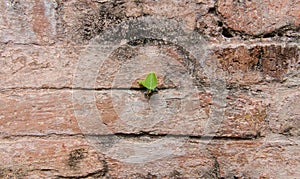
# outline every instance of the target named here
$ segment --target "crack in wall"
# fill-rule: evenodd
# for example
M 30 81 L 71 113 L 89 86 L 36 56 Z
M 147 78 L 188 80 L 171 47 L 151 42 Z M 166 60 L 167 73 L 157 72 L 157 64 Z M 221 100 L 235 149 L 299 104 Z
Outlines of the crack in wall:
M 198 135 L 194 135 L 170 134 L 166 133 L 158 134 L 152 134 L 148 132 L 127 133 L 123 133 L 119 132 L 120 133 L 108 134 L 64 134 L 54 133 L 48 134 L 32 135 L 34 134 L 12 135 L 2 134 L 0 135 L 0 139 L 12 140 L 26 138 L 33 138 L 48 139 L 52 138 L 71 137 L 77 137 L 81 138 L 90 137 L 100 137 L 98 138 L 107 137 L 118 137 L 126 139 L 138 138 L 137 139 L 146 137 L 150 138 L 157 139 L 164 137 L 171 138 L 187 138 L 195 140 L 203 141 L 214 140 L 231 140 L 235 141 L 244 140 L 254 140 L 260 138 L 264 138 L 258 134 L 256 135 L 240 136 L 218 136 Z
M 126 90 L 141 91 L 145 91 L 145 88 L 140 87 L 140 88 L 135 87 L 127 88 L 94 88 L 90 88 L 72 87 L 17 87 L 13 88 L 0 88 L 0 92 L 8 91 L 21 90 L 56 90 L 58 91 L 63 90 L 70 90 L 87 91 L 102 91 L 119 90 L 119 91 Z M 177 89 L 177 87 L 161 87 L 156 89 L 161 90 Z
M 281 26 L 278 27 L 271 31 L 267 31 L 257 34 L 252 34 L 242 30 L 237 30 L 229 26 L 226 22 L 226 20 L 224 16 L 217 10 L 219 9 L 218 4 L 218 0 L 214 1 L 214 6 L 209 8 L 206 14 L 205 14 L 200 17 L 204 17 L 209 14 L 214 16 L 218 20 L 216 24 L 214 24 L 214 30 L 220 28 L 219 33 L 218 35 L 228 39 L 239 37 L 242 41 L 254 39 L 263 39 L 268 38 L 279 40 L 286 41 L 285 37 L 290 38 L 292 38 L 288 41 L 296 41 L 296 42 L 300 40 L 300 33 L 299 35 L 300 26 L 298 25 L 292 24 L 288 24 Z M 212 34 L 208 34 L 204 33 L 203 36 L 209 36 L 206 38 L 211 38 Z M 202 30 L 196 27 L 195 30 L 199 32 Z
M 97 178 L 104 177 L 107 173 L 108 172 L 104 169 L 99 169 L 101 170 L 95 170 L 97 171 L 90 172 L 84 175 L 65 175 L 67 176 L 63 175 L 57 175 L 55 176 L 59 179 L 60 178 L 69 179 L 73 179 L 88 178 Z

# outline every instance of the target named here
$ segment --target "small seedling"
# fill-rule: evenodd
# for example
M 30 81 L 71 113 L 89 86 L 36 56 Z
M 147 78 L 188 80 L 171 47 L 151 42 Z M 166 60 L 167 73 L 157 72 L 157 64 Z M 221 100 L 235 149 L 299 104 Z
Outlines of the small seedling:
M 156 89 L 158 81 L 155 73 L 154 72 L 150 72 L 146 77 L 144 80 L 142 80 L 138 81 L 138 84 L 144 86 L 146 89 L 147 87 L 147 90 L 146 95 L 149 96 L 154 92 L 158 90 Z

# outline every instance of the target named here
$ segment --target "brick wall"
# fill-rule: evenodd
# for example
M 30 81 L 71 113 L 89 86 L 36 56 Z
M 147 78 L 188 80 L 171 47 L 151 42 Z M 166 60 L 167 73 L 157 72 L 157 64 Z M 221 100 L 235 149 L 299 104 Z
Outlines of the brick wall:
M 0 113 L 0 178 L 296 178 L 300 176 L 300 149 L 299 145 L 300 125 L 300 63 L 299 59 L 300 1 L 294 0 L 82 0 L 1 0 L 0 8 Z M 149 97 L 144 95 L 144 90 L 136 83 L 151 71 L 155 71 L 159 80 L 158 92 Z

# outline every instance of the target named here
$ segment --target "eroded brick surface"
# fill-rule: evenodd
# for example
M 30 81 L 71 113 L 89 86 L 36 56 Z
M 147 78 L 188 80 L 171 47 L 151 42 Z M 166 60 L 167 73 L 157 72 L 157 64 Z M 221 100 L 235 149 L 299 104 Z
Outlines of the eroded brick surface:
M 102 155 L 99 153 L 82 138 L 65 138 L 61 137 L 60 139 L 50 138 L 40 139 L 30 138 L 26 138 L 11 140 L 0 140 L 1 145 L 0 149 L 1 155 L 0 174 L 1 178 L 44 178 L 67 177 L 82 177 L 90 175 L 97 177 L 101 177 L 105 172 L 105 167 L 103 163 L 104 159 Z
M 200 0 L 123 0 L 119 1 L 101 0 L 29 0 L 25 1 L 5 0 L 0 3 L 0 63 L 0 178 L 295 178 L 299 177 L 299 87 L 300 83 L 299 48 L 299 0 L 272 1 Z M 162 32 L 146 31 L 152 33 L 152 38 L 145 38 L 126 41 L 128 35 L 135 36 L 137 31 L 130 33 L 123 27 L 124 32 L 111 33 L 110 28 L 133 19 L 147 19 L 146 16 L 172 20 L 179 23 L 183 31 L 203 36 L 205 40 L 195 46 L 193 39 L 185 39 L 184 44 L 178 44 L 182 35 L 173 35 L 170 43 L 167 38 L 157 39 L 153 34 L 174 34 L 171 30 L 176 28 L 165 28 L 163 24 L 153 24 L 154 29 Z M 144 94 L 146 90 L 137 83 L 151 71 L 155 71 L 158 78 L 158 92 L 148 96 Z M 111 46 L 99 48 L 107 42 L 97 36 L 105 32 L 111 41 L 115 37 L 122 37 L 119 47 L 103 58 L 102 50 L 111 50 Z M 204 58 L 198 59 L 192 54 L 198 54 Z M 198 50 L 190 53 L 191 47 Z
M 57 5 L 55 0 L 31 0 L 21 1 L 17 0 L 15 1 L 7 0 L 3 0 L 0 4 L 2 14 L 0 20 L 0 24 L 1 28 L 0 33 L 0 42 L 5 43 L 11 41 L 15 43 L 28 44 L 51 44 L 55 42 L 56 36 L 56 13 L 55 9 Z
M 176 178 L 180 177 L 189 178 L 218 178 L 218 169 L 216 169 L 216 162 L 214 156 L 207 150 L 204 143 L 189 143 L 187 138 L 183 139 L 175 139 L 171 137 L 169 138 L 153 139 L 144 137 L 131 142 L 121 139 L 118 143 L 114 145 L 112 149 L 108 150 L 106 155 L 109 159 L 107 160 L 109 169 L 108 173 L 111 177 L 134 178 Z M 160 153 L 160 156 L 155 154 Z M 200 149 L 203 152 L 199 152 Z
M 180 91 L 176 90 L 165 90 L 153 95 L 150 99 L 146 98 L 143 91 L 117 90 L 98 92 L 90 92 L 77 100 L 77 96 L 71 96 L 77 91 L 65 90 L 15 90 L 1 92 L 1 133 L 6 136 L 13 135 L 45 135 L 54 133 L 57 134 L 99 134 L 103 135 L 117 133 L 138 133 L 145 132 L 157 135 L 173 134 L 174 135 L 213 135 L 206 132 L 212 130 L 217 136 L 244 137 L 254 137 L 266 128 L 265 120 L 266 114 L 266 108 L 264 103 L 260 99 L 252 100 L 248 95 L 232 96 L 226 103 L 227 107 L 221 121 L 214 121 L 210 118 L 212 101 L 211 95 L 207 93 L 194 91 L 188 96 Z
M 219 177 L 230 178 L 292 178 L 299 175 L 299 166 L 300 168 L 299 159 L 299 141 L 298 143 L 299 138 L 294 138 L 289 140 L 280 137 L 272 136 L 262 140 L 250 141 L 241 141 L 235 142 L 229 141 L 221 143 L 213 142 L 210 146 L 211 152 L 217 159 L 219 165 L 219 169 L 220 173 Z
M 43 88 L 41 87 L 50 88 L 54 88 L 71 87 L 74 73 L 76 71 L 78 55 L 80 55 L 75 51 L 81 48 L 65 48 L 61 46 L 47 47 L 23 45 L 5 45 L 0 55 L 0 74 L 1 82 L 0 80 L 1 89 L 16 88 Z
M 146 99 L 141 91 L 136 93 L 125 91 L 124 92 L 98 93 L 96 97 L 97 101 L 97 106 L 100 112 L 103 121 L 107 126 L 111 130 L 115 133 L 136 133 L 145 132 L 153 134 L 197 135 L 210 135 L 234 137 L 254 137 L 264 131 L 266 127 L 266 105 L 262 100 L 258 99 L 254 100 L 245 94 L 227 96 L 229 98 L 226 102 L 226 108 L 219 121 L 214 121 L 214 118 L 211 118 L 212 113 L 211 109 L 212 101 L 211 95 L 204 93 L 198 93 L 188 98 L 183 96 L 180 91 L 172 90 L 166 90 L 153 95 L 150 100 Z
M 1 153 L 0 176 L 4 178 L 11 178 L 15 177 L 20 178 L 28 177 L 33 178 L 56 178 L 71 177 L 86 178 L 99 178 L 103 177 L 112 178 L 145 178 L 150 177 L 155 178 L 170 177 L 199 178 L 234 178 L 252 177 L 259 178 L 292 178 L 299 175 L 299 165 L 298 138 L 292 138 L 288 139 L 278 136 L 269 137 L 264 139 L 244 141 L 230 141 L 214 140 L 209 143 L 196 139 L 167 137 L 153 138 L 145 136 L 128 139 L 121 137 L 96 137 L 92 138 L 78 137 L 60 137 L 52 136 L 52 137 L 36 139 L 35 137 L 2 139 L 0 141 L 1 145 L 0 149 Z
M 221 0 L 217 2 L 218 7 L 218 11 L 224 20 L 227 26 L 236 31 L 241 31 L 249 34 L 256 35 L 269 33 L 276 30 L 286 26 L 299 26 L 299 8 L 300 0 L 278 0 L 270 2 L 266 0 L 260 0 L 250 1 L 244 0 L 240 1 L 230 0 Z
M 97 35 L 106 28 L 120 23 L 126 20 L 125 10 L 124 1 L 107 1 L 103 2 L 91 1 L 80 0 L 81 1 L 62 1 L 58 4 L 60 5 L 58 12 L 59 16 L 59 24 L 58 28 L 59 32 L 58 36 L 62 39 L 64 39 L 78 43 L 86 42 Z
M 2 135 L 41 135 L 54 133 L 61 134 L 77 134 L 81 132 L 78 126 L 76 118 L 74 114 L 72 103 L 72 96 L 71 92 L 65 91 L 67 92 L 62 91 L 44 90 L 41 91 L 31 90 L 22 91 L 18 90 L 11 90 L 13 91 L 1 92 L 0 97 L 1 107 L 1 118 L 0 127 Z
M 248 48 L 244 46 L 240 46 L 236 48 L 228 48 L 214 51 L 221 65 L 223 70 L 227 72 L 227 79 L 229 84 L 249 85 L 273 80 L 281 82 L 287 78 L 287 73 L 298 74 L 299 50 L 297 46 L 288 46 L 286 47 L 271 45 L 269 46 L 257 46 L 252 48 Z
M 271 104 L 270 109 L 270 115 L 268 118 L 271 130 L 277 133 L 294 136 L 299 136 L 300 134 L 299 128 L 300 122 L 300 110 L 299 99 L 300 95 L 299 92 L 299 88 L 294 88 L 290 89 L 278 89 L 274 95 L 270 104 Z
M 209 76 L 205 72 L 199 61 L 192 57 L 186 52 L 179 48 L 178 46 L 170 44 L 163 44 L 155 47 L 155 43 L 162 43 L 164 42 L 154 41 L 145 42 L 145 44 L 133 45 L 126 45 L 122 46 L 113 52 L 110 57 L 102 63 L 99 67 L 95 84 L 96 88 L 141 88 L 137 82 L 143 78 L 150 69 L 156 72 L 159 81 L 158 88 L 183 88 L 196 87 L 200 90 L 205 86 L 209 86 Z M 83 63 L 77 65 L 80 67 L 85 65 L 84 60 Z

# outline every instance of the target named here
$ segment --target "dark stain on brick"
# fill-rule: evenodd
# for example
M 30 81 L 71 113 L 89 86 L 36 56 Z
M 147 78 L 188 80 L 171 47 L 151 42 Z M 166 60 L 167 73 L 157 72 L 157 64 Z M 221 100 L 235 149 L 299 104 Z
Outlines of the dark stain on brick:
M 124 2 L 120 1 L 109 1 L 109 2 L 101 4 L 101 5 L 98 9 L 90 11 L 82 16 L 79 20 L 80 23 L 78 32 L 80 36 L 81 36 L 83 40 L 90 40 L 101 32 L 108 27 L 115 25 L 120 23 L 126 19 L 126 17 L 124 13 L 124 8 L 126 7 L 123 7 Z
M 232 32 L 229 28 L 223 27 L 222 30 L 222 35 L 227 38 L 231 38 L 234 37 Z
M 199 178 L 207 178 L 214 179 L 218 179 L 222 178 L 220 176 L 220 165 L 217 158 L 214 155 L 213 157 L 214 163 L 212 167 L 207 171 L 201 171 L 197 172 L 199 173 Z
M 68 161 L 68 165 L 72 168 L 76 168 L 78 164 L 82 159 L 86 158 L 86 153 L 88 153 L 84 150 L 86 149 L 81 148 L 80 149 L 76 149 L 70 152 Z
M 178 171 L 177 170 L 173 170 L 169 175 L 169 178 L 173 179 L 177 179 L 182 178 L 182 174 Z
M 277 80 L 282 80 L 288 69 L 289 65 L 289 63 L 292 63 L 298 60 L 298 56 L 296 48 L 291 47 L 287 47 L 285 48 L 281 46 L 277 46 L 274 45 L 270 46 L 259 47 L 262 54 L 262 72 L 264 75 L 268 75 L 272 77 Z
M 157 179 L 158 177 L 157 176 L 152 174 L 149 172 L 146 174 L 141 174 L 139 173 L 131 175 L 130 178 L 139 179 Z
M 217 50 L 215 53 L 220 62 L 222 66 L 223 70 L 229 72 L 229 75 L 237 72 L 241 72 L 246 75 L 249 72 L 254 72 L 261 73 L 266 81 L 266 77 L 271 77 L 272 81 L 276 81 L 281 82 L 284 78 L 286 74 L 290 67 L 293 67 L 297 63 L 299 58 L 299 54 L 296 46 L 285 47 L 279 46 L 272 45 L 268 46 L 256 46 L 249 49 L 245 46 L 241 46 L 236 48 L 226 48 L 221 50 Z
M 18 10 L 21 6 L 20 5 L 20 0 L 10 0 L 10 4 L 11 6 L 14 10 Z
M 0 168 L 0 178 L 23 178 L 28 175 L 26 170 L 21 168 Z
M 117 59 L 118 61 L 122 62 L 126 62 L 126 61 L 131 59 L 137 56 L 138 54 L 137 50 L 129 45 L 124 45 L 120 47 L 114 51 L 113 52 L 111 55 L 112 57 Z

